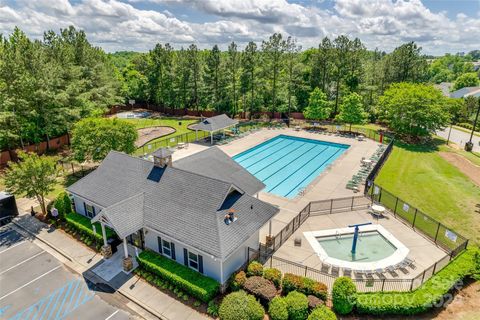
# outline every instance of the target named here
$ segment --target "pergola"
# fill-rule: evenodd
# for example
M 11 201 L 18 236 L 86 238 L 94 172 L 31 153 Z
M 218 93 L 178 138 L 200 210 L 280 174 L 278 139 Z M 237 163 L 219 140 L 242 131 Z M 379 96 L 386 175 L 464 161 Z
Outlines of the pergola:
M 213 133 L 219 131 L 223 131 L 228 128 L 232 127 L 238 124 L 238 120 L 230 119 L 225 113 L 220 115 L 216 116 L 204 119 L 204 120 L 190 127 L 195 130 L 196 134 L 196 139 L 198 142 L 198 131 L 206 131 L 210 133 L 211 143 L 213 145 Z

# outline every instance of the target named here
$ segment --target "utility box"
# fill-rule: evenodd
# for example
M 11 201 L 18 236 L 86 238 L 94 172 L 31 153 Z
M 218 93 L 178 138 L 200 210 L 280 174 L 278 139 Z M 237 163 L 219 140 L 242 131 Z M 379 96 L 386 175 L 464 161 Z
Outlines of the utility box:
M 0 225 L 4 225 L 9 222 L 10 222 L 11 218 L 12 218 L 18 215 L 18 210 L 16 204 L 15 197 L 12 195 L 4 192 L 0 192 Z

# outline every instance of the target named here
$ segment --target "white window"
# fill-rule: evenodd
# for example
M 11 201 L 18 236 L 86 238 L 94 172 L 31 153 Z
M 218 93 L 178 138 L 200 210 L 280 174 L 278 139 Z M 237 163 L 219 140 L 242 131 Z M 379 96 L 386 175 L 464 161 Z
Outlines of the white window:
M 172 256 L 172 247 L 171 242 L 167 241 L 162 239 L 162 250 L 163 254 L 171 258 Z
M 195 254 L 191 252 L 188 252 L 188 263 L 191 268 L 197 270 L 198 272 L 199 268 L 198 255 Z
M 85 203 L 86 214 L 88 217 L 93 218 L 95 215 L 95 211 L 93 207 L 93 206 L 86 204 Z

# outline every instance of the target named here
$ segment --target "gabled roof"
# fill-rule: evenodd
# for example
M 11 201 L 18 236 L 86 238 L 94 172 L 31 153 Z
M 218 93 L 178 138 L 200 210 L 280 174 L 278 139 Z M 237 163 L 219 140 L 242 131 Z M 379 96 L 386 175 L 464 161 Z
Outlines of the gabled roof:
M 153 162 L 134 157 L 115 151 L 111 151 L 96 170 L 66 189 L 70 192 L 95 203 L 103 208 L 101 212 L 109 221 L 121 237 L 144 226 L 158 231 L 172 238 L 222 259 L 227 257 L 278 212 L 277 208 L 253 197 L 226 176 L 222 179 L 206 176 L 179 168 L 167 166 L 163 168 L 154 167 Z M 223 218 L 230 208 L 234 208 L 238 217 L 237 221 L 226 226 Z M 242 194 L 226 206 L 222 206 L 232 188 L 242 191 Z
M 226 181 L 229 181 L 247 193 L 253 195 L 265 188 L 265 185 L 235 161 L 217 147 L 212 147 L 192 155 L 178 160 L 174 162 L 173 167 L 194 172 L 202 175 Z
M 216 131 L 230 127 L 235 125 L 238 124 L 238 120 L 235 120 L 230 118 L 226 115 L 225 114 L 221 114 L 213 117 L 207 118 L 200 122 L 190 127 L 194 130 L 208 131 L 211 132 Z

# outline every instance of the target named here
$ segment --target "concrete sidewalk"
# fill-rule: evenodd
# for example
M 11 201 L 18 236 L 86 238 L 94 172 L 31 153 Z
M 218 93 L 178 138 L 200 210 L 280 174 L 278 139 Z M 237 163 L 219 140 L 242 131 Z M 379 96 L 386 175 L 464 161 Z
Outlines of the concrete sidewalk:
M 106 281 L 94 273 L 92 269 L 102 263 L 103 258 L 102 256 L 63 232 L 52 228 L 27 214 L 14 218 L 13 222 L 19 229 L 42 242 L 54 250 L 59 255 L 63 257 L 62 262 L 75 271 L 94 283 L 101 282 L 107 284 L 132 301 L 153 315 L 161 319 L 167 320 L 186 319 L 190 320 L 203 319 L 211 319 L 162 292 L 149 284 L 135 275 L 131 275 L 123 281 Z

